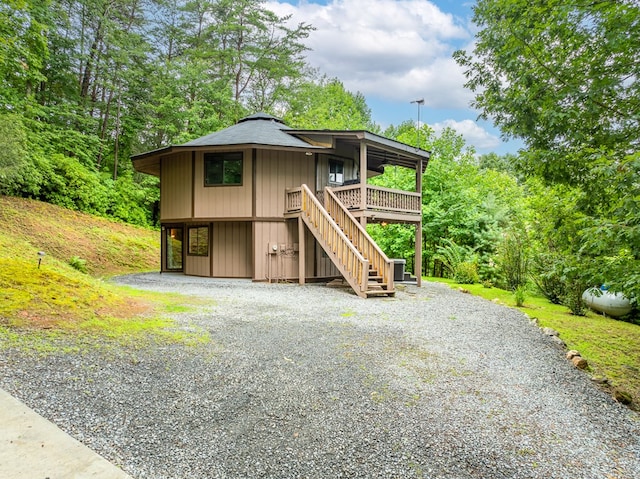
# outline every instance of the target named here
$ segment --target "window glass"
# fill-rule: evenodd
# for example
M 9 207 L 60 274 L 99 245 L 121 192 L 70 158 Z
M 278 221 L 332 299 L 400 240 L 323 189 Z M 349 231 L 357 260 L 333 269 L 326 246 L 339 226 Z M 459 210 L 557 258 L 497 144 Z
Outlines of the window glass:
M 189 227 L 188 232 L 188 254 L 198 256 L 208 256 L 209 236 L 209 230 L 208 226 L 199 226 L 197 227 Z
M 343 163 L 338 161 L 330 160 L 329 163 L 329 183 L 338 183 L 342 184 L 344 181 L 344 170 Z
M 165 231 L 166 233 L 166 270 L 182 270 L 183 266 L 182 261 L 183 235 L 183 229 L 180 227 L 167 227 Z
M 236 185 L 242 185 L 243 157 L 242 152 L 232 152 L 230 153 L 205 153 L 204 158 L 205 182 L 205 186 Z

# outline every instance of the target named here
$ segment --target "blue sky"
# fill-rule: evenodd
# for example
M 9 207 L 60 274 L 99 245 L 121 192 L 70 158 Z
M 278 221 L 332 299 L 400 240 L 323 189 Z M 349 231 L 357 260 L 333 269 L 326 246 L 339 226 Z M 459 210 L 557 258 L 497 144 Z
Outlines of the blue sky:
M 373 120 L 384 128 L 392 124 L 397 125 L 407 120 L 417 121 L 418 107 L 410 101 L 424 98 L 425 103 L 420 110 L 420 118 L 438 131 L 446 126 L 454 127 L 479 154 L 495 151 L 500 154 L 517 151 L 521 142 L 504 142 L 500 137 L 500 132 L 489 122 L 476 121 L 479 113 L 468 106 L 474 95 L 463 86 L 465 80 L 462 70 L 450 56 L 457 48 L 470 49 L 473 43 L 474 26 L 471 21 L 473 2 L 445 0 L 267 0 L 266 7 L 282 16 L 291 14 L 293 23 L 305 22 L 316 27 L 307 40 L 309 63 L 323 74 L 340 79 L 349 91 L 363 93 L 372 111 Z

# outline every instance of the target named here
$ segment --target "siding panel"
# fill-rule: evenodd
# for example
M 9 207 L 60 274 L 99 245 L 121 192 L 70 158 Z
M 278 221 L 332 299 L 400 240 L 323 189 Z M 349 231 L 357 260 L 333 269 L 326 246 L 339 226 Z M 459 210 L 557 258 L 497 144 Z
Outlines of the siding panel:
M 186 255 L 185 260 L 185 266 L 184 270 L 185 274 L 195 276 L 203 276 L 210 277 L 210 260 L 209 256 L 198 256 Z
M 256 217 L 283 217 L 284 213 L 285 189 L 294 187 L 298 187 L 302 184 L 315 185 L 315 162 L 313 156 L 308 156 L 303 152 L 297 152 L 270 150 L 258 150 L 257 154 L 256 175 Z
M 217 277 L 251 278 L 252 274 L 251 235 L 251 222 L 215 222 L 213 225 L 213 267 L 212 276 Z
M 254 229 L 254 252 L 256 268 L 254 276 L 255 280 L 268 280 L 273 281 L 298 279 L 298 253 L 296 246 L 298 244 L 297 221 L 291 220 L 279 222 L 256 222 Z M 313 262 L 307 262 L 311 274 L 313 270 Z M 270 247 L 275 244 L 277 249 L 274 253 Z
M 161 176 L 160 207 L 161 220 L 170 219 L 182 219 L 191 217 L 192 169 L 191 152 L 181 152 L 170 156 L 161 158 Z

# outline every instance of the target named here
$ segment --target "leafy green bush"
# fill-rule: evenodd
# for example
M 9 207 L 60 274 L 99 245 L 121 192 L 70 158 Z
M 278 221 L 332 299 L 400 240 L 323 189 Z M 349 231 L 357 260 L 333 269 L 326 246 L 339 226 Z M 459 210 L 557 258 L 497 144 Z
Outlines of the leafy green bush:
M 562 304 L 566 306 L 570 309 L 571 313 L 577 316 L 584 316 L 587 311 L 587 307 L 582 298 L 583 293 L 593 279 L 590 272 L 592 260 L 586 258 L 563 256 L 559 263 L 562 274 L 560 278 L 564 285 L 564 293 L 561 298 Z
M 86 260 L 83 259 L 77 256 L 74 256 L 69 259 L 68 264 L 79 272 L 86 273 L 88 272 L 86 264 Z
M 466 247 L 456 244 L 453 240 L 446 238 L 442 240 L 444 244 L 437 247 L 437 254 L 435 255 L 435 259 L 441 261 L 444 267 L 449 273 L 451 276 L 455 277 L 458 265 L 468 260 L 471 255 L 471 251 Z
M 580 281 L 573 281 L 565 285 L 565 292 L 562 299 L 562 303 L 570 309 L 571 313 L 577 316 L 585 316 L 588 309 L 582 297 L 582 295 L 586 288 L 586 285 Z
M 461 284 L 474 284 L 480 281 L 478 270 L 477 263 L 469 261 L 465 261 L 460 263 L 455 267 L 454 278 L 455 281 Z
M 505 284 L 505 289 L 513 291 L 527 283 L 528 277 L 529 257 L 527 231 L 523 228 L 514 229 L 505 233 L 498 249 L 497 264 L 504 278 Z
M 561 264 L 559 255 L 550 254 L 539 254 L 535 256 L 532 262 L 531 277 L 533 281 L 544 296 L 553 304 L 562 304 L 562 299 L 566 294 L 566 285 L 562 278 L 562 272 L 558 270 Z
M 514 297 L 516 304 L 519 308 L 523 306 L 526 299 L 526 294 L 527 290 L 525 285 L 520 285 L 515 289 L 514 293 Z
M 26 135 L 21 120 L 17 115 L 7 114 L 2 114 L 0 117 L 0 194 L 11 194 L 16 189 L 16 185 L 22 178 L 21 172 L 24 170 L 26 161 Z
M 504 279 L 501 270 L 500 270 L 492 257 L 488 255 L 480 256 L 478 263 L 478 273 L 483 285 L 489 285 L 487 287 L 504 284 Z
M 98 174 L 80 163 L 77 159 L 60 154 L 56 154 L 51 157 L 52 170 L 41 195 L 43 200 L 60 206 L 93 214 L 104 215 L 109 203 L 109 195 L 108 188 L 101 182 Z

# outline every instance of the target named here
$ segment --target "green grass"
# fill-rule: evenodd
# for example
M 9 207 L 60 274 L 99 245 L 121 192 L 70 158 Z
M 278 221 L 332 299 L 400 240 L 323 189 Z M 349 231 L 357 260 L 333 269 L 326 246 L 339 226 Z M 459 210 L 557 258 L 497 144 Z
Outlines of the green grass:
M 559 332 L 562 340 L 566 343 L 568 348 L 577 350 L 589 362 L 589 371 L 593 376 L 606 377 L 613 388 L 625 391 L 632 396 L 634 409 L 640 409 L 640 325 L 609 318 L 591 311 L 584 317 L 573 316 L 565 306 L 553 304 L 540 295 L 529 293 L 522 307 L 517 308 L 514 293 L 496 288 L 486 288 L 479 284 L 471 285 L 460 285 L 451 280 L 438 278 L 424 278 L 428 281 L 435 281 L 447 283 L 453 288 L 463 288 L 473 294 L 506 306 L 518 309 L 537 320 L 540 327 L 549 327 Z
M 133 272 L 159 269 L 159 232 L 123 224 L 31 200 L 0 196 L 0 221 L 4 225 L 0 235 L 0 347 L 18 347 L 40 354 L 58 351 L 68 351 L 99 347 L 107 343 L 138 347 L 151 341 L 178 342 L 196 345 L 208 341 L 208 335 L 201 331 L 183 332 L 168 317 L 173 313 L 184 312 L 202 305 L 202 301 L 184 296 L 143 292 L 105 282 L 102 277 Z M 86 274 L 69 264 L 71 258 L 86 260 Z M 39 264 L 39 250 L 46 253 Z

